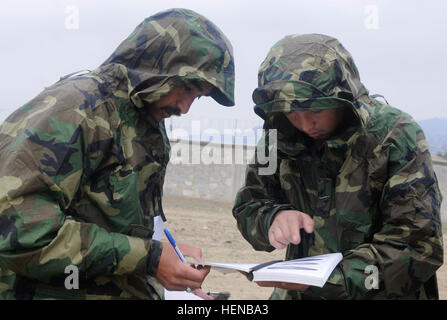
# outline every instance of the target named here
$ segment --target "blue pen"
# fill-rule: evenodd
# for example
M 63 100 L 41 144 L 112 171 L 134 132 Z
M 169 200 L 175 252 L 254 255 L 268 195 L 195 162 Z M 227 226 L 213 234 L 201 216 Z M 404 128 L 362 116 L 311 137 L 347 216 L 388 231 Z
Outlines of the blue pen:
M 164 232 L 166 236 L 176 252 L 179 257 L 183 263 L 187 263 L 187 262 L 176 244 L 175 240 L 166 228 L 164 228 Z

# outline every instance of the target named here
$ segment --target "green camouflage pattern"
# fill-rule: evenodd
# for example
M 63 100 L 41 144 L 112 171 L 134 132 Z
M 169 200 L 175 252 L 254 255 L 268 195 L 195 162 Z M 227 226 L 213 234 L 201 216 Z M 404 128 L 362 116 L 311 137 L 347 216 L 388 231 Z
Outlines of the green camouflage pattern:
M 148 115 L 147 106 L 183 83 L 194 80 L 209 82 L 213 87 L 211 96 L 222 105 L 234 105 L 234 61 L 230 42 L 214 24 L 199 14 L 185 9 L 171 9 L 146 18 L 100 67 L 86 74 L 63 78 L 10 115 L 0 127 L 0 299 L 163 299 L 163 289 L 155 278 L 162 247 L 160 241 L 152 240 L 154 216 L 162 216 L 162 190 L 166 167 L 170 157 L 170 147 L 163 122 L 157 123 Z M 64 283 L 69 274 L 64 272 L 66 266 L 75 265 L 79 271 L 79 289 L 66 290 Z
M 285 37 L 284 41 L 291 41 L 299 46 L 298 50 L 285 45 L 281 40 L 273 46 L 268 55 L 260 67 L 258 75 L 258 87 L 253 93 L 253 99 L 256 105 L 254 110 L 261 118 L 265 119 L 266 115 L 272 112 L 284 112 L 296 110 L 315 110 L 342 107 L 347 105 L 352 107 L 352 101 L 361 96 L 367 94 L 367 90 L 360 81 L 359 73 L 349 52 L 335 39 L 326 37 L 322 35 L 294 35 Z M 357 108 L 358 114 L 366 111 Z M 362 120 L 368 116 L 363 114 Z M 317 39 L 318 43 L 312 42 Z
M 351 56 L 336 39 L 323 35 L 290 35 L 275 44 L 260 67 L 258 88 L 254 92 L 255 112 L 263 118 L 265 129 L 277 129 L 277 142 L 272 141 L 267 130 L 258 147 L 265 146 L 266 153 L 271 143 L 278 151 L 277 171 L 271 175 L 259 175 L 258 168 L 267 166 L 256 163 L 248 165 L 245 185 L 238 191 L 233 210 L 241 234 L 256 250 L 273 251 L 268 239 L 268 230 L 278 210 L 295 209 L 309 214 L 315 222 L 314 233 L 308 234 L 301 230 L 301 244 L 287 246 L 285 258 L 290 259 L 340 251 L 344 257 L 323 288 L 311 287 L 303 293 L 278 289 L 272 294 L 272 299 L 438 299 L 436 271 L 443 263 L 442 231 L 440 217 L 441 196 L 424 133 L 411 116 L 389 105 L 372 98 L 360 81 L 359 74 Z M 343 106 L 352 111 L 339 128 L 320 148 L 316 148 L 311 139 L 293 126 L 282 112 L 292 110 L 315 110 Z M 371 284 L 372 276 L 378 276 L 378 288 L 373 288 L 365 283 Z M 378 273 L 374 275 L 367 271 L 367 266 L 377 266 Z

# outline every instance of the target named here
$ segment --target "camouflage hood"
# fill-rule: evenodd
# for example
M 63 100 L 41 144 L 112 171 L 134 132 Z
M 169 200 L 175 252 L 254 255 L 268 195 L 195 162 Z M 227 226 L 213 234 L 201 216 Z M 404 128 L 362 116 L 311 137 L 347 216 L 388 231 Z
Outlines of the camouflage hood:
M 204 17 L 190 10 L 184 9 L 171 9 L 152 16 L 144 20 L 101 66 L 105 70 L 110 64 L 120 69 L 127 79 L 127 93 L 125 93 L 135 106 L 143 108 L 144 102 L 151 103 L 158 100 L 177 86 L 185 82 L 193 80 L 206 81 L 214 87 L 210 95 L 219 103 L 226 106 L 234 106 L 234 63 L 231 43 L 221 31 L 210 21 Z
M 265 120 L 267 116 L 274 112 L 283 112 L 297 110 L 317 110 L 348 106 L 355 112 L 364 125 L 371 111 L 368 105 L 359 101 L 368 96 L 368 92 L 361 82 L 358 71 L 351 56 L 337 39 L 324 35 L 310 34 L 308 35 L 293 35 L 287 36 L 275 44 L 260 67 L 258 75 L 258 87 L 253 94 L 253 100 L 255 104 L 255 112 Z

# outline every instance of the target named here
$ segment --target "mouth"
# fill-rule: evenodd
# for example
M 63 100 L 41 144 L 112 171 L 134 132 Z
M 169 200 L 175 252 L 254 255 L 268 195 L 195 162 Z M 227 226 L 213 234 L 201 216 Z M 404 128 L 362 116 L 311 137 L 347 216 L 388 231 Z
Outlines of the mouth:
M 307 133 L 308 136 L 312 138 L 316 139 L 320 137 L 324 136 L 324 132 L 320 131 L 315 131 L 313 132 Z
M 169 113 L 165 110 L 163 110 L 162 113 L 162 118 L 164 119 L 169 118 L 172 114 Z
M 172 116 L 172 115 L 179 116 L 181 115 L 181 110 L 175 107 L 165 107 L 161 109 L 162 113 L 162 117 L 164 118 L 168 118 Z

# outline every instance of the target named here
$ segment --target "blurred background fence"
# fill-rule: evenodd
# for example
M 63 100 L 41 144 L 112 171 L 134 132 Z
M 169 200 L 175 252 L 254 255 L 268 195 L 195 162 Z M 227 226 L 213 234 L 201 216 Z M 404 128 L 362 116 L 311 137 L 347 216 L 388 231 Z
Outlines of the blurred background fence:
M 251 159 L 255 149 L 255 145 L 260 136 L 261 124 L 255 122 L 231 120 L 219 120 L 201 121 L 195 124 L 190 121 L 182 121 L 178 118 L 174 118 L 176 123 L 166 122 L 168 135 L 171 139 L 171 160 L 167 168 L 164 190 L 165 195 L 175 195 L 228 202 L 233 202 L 237 192 L 244 183 L 246 166 Z M 434 169 L 438 178 L 440 188 L 444 198 L 441 209 L 441 220 L 447 224 L 447 161 L 435 156 L 433 158 Z M 234 134 L 229 134 L 232 129 Z

